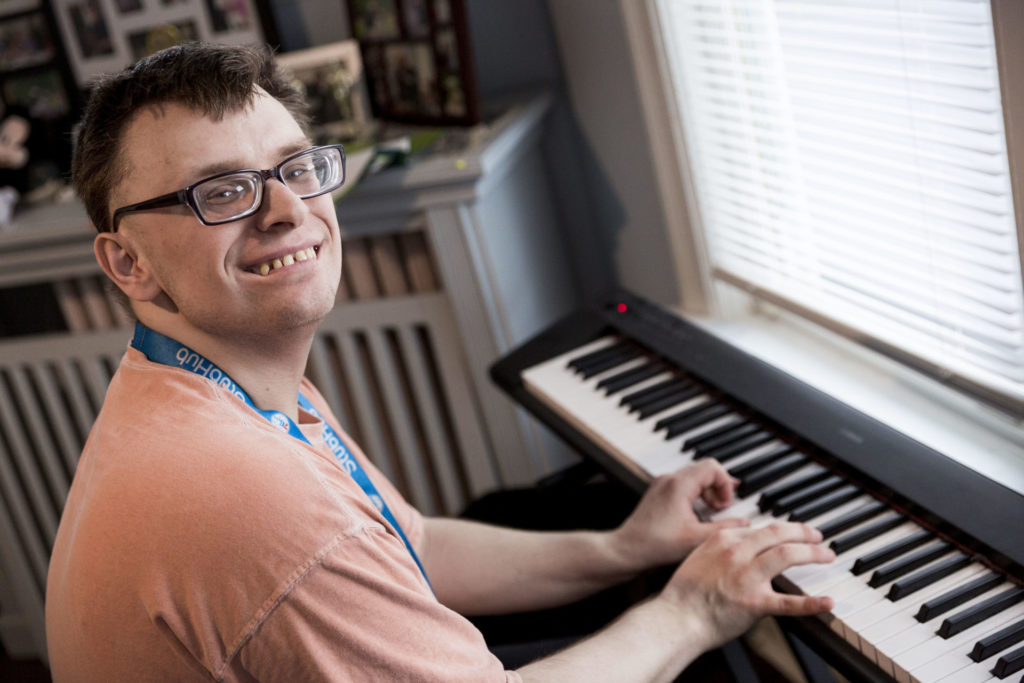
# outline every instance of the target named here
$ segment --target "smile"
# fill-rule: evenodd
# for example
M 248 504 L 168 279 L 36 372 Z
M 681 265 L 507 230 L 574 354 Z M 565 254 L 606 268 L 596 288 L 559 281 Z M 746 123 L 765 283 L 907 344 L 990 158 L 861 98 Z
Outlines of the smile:
M 274 271 L 287 266 L 290 266 L 297 262 L 303 262 L 309 260 L 316 260 L 318 247 L 310 247 L 308 248 L 299 250 L 291 254 L 286 254 L 282 256 L 263 263 L 258 264 L 248 268 L 247 271 L 260 275 L 265 276 Z

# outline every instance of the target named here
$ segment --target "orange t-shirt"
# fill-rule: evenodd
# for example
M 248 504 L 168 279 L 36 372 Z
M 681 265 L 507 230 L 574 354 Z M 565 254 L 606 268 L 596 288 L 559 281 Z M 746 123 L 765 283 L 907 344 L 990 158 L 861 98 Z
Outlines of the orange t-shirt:
M 62 517 L 49 569 L 46 605 L 48 650 L 54 681 L 230 680 L 337 681 L 369 680 L 520 681 L 489 652 L 478 630 L 461 616 L 438 603 L 405 546 L 323 442 L 319 420 L 300 409 L 300 426 L 310 445 L 288 436 L 214 382 L 184 370 L 153 363 L 130 347 L 109 387 L 103 408 L 86 443 Z M 422 519 L 341 430 L 320 394 L 306 381 L 301 389 L 338 433 L 367 472 L 413 545 L 422 532 Z

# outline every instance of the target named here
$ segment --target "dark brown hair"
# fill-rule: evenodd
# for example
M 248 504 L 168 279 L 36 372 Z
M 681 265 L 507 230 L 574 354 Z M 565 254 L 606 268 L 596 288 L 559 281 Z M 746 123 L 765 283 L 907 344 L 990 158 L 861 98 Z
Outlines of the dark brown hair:
M 108 231 L 111 227 L 110 195 L 127 172 L 121 149 L 124 133 L 138 111 L 146 106 L 175 102 L 215 120 L 251 104 L 258 86 L 283 104 L 304 130 L 308 130 L 308 113 L 303 97 L 278 70 L 271 53 L 266 50 L 199 43 L 189 43 L 160 51 L 119 72 L 100 77 L 93 85 L 83 118 L 76 132 L 72 164 L 72 177 L 76 192 L 83 202 L 90 220 L 99 231 Z

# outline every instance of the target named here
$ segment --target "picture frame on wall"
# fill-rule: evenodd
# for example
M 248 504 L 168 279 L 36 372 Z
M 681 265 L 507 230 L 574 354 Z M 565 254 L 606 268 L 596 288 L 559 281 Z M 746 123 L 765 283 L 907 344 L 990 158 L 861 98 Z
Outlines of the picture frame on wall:
M 3 143 L 5 154 L 0 156 L 0 187 L 10 187 L 20 194 L 20 203 L 31 203 L 37 199 L 47 199 L 64 186 L 70 167 L 71 147 L 67 132 L 79 114 L 79 98 L 48 3 L 38 0 L 6 0 L 0 3 L 0 123 L 6 128 Z M 18 132 L 14 139 L 9 134 L 10 130 Z
M 85 89 L 93 78 L 101 74 L 116 71 L 160 49 L 191 40 L 201 40 L 229 44 L 261 45 L 265 38 L 256 0 L 234 0 L 230 4 L 213 0 L 52 0 L 53 9 L 75 80 L 79 87 Z
M 377 119 L 410 123 L 469 125 L 477 124 L 480 118 L 475 76 L 469 39 L 465 0 L 346 0 L 353 34 L 360 44 L 372 113 Z
M 363 75 L 362 61 L 358 42 L 353 39 L 302 50 L 282 53 L 277 56 L 277 63 L 290 77 L 293 83 L 305 96 L 310 107 L 313 137 L 317 144 L 327 144 L 355 139 L 367 132 L 371 119 Z
M 31 12 L 0 18 L 0 70 L 7 71 L 48 64 L 56 57 L 56 49 L 43 12 Z

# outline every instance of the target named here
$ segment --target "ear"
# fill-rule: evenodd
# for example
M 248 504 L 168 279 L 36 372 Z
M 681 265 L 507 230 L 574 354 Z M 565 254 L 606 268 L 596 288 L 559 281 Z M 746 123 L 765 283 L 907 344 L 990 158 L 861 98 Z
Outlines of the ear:
M 138 301 L 151 301 L 162 294 L 162 289 L 146 265 L 139 257 L 137 248 L 124 233 L 99 232 L 94 241 L 94 251 L 97 261 L 104 272 L 130 299 Z

